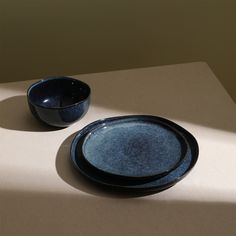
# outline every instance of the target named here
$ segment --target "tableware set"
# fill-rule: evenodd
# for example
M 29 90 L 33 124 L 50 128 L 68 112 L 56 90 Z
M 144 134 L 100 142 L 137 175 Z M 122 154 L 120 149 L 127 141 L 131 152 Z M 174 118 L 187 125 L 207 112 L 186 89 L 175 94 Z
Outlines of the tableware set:
M 70 155 L 72 163 L 77 170 L 88 179 L 98 185 L 111 189 L 133 193 L 140 193 L 159 192 L 171 187 L 185 177 L 197 162 L 198 156 L 198 144 L 194 136 L 185 129 L 177 124 L 167 119 L 160 117 L 148 115 L 130 115 L 126 116 L 112 117 L 95 121 L 78 131 L 71 145 Z M 39 120 L 49 125 L 57 127 L 66 127 L 80 119 L 88 110 L 90 98 L 90 89 L 88 85 L 81 81 L 72 78 L 64 77 L 55 77 L 42 80 L 29 87 L 27 94 L 29 107 L 33 115 Z

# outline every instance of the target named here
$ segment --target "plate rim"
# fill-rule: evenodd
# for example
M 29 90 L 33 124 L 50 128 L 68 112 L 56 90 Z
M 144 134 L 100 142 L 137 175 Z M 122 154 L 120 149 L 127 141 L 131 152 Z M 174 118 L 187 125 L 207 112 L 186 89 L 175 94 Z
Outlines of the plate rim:
M 71 144 L 70 153 L 70 159 L 74 167 L 83 175 L 93 182 L 104 186 L 121 190 L 142 191 L 153 191 L 157 192 L 170 187 L 174 185 L 186 176 L 192 169 L 195 165 L 198 159 L 199 153 L 199 147 L 197 141 L 193 135 L 185 129 L 172 121 L 162 117 L 146 115 L 131 115 L 127 116 L 119 116 L 106 118 L 94 121 L 86 126 L 82 129 L 78 131 Z M 76 161 L 76 148 L 81 137 L 92 127 L 102 122 L 113 119 L 119 119 L 125 117 L 133 117 L 135 116 L 144 116 L 153 117 L 157 118 L 174 126 L 185 139 L 191 152 L 191 159 L 186 170 L 181 175 L 177 176 L 174 180 L 162 185 L 148 186 L 142 187 L 141 184 L 129 185 L 122 185 L 114 183 L 112 184 L 104 182 L 104 180 L 99 180 L 89 174 L 78 165 Z M 155 182 L 155 180 L 152 180 L 147 183 L 148 184 Z

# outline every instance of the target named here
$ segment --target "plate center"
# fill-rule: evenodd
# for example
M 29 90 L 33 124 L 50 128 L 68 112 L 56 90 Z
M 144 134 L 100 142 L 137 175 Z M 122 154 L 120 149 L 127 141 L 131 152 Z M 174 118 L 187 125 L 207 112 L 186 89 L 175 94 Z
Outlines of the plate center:
M 167 172 L 176 166 L 183 157 L 184 152 L 181 137 L 169 127 L 156 123 L 148 121 L 128 120 L 123 120 L 119 121 L 115 121 L 91 131 L 85 138 L 82 149 L 85 160 L 98 169 L 111 174 L 126 177 L 147 177 L 161 174 Z

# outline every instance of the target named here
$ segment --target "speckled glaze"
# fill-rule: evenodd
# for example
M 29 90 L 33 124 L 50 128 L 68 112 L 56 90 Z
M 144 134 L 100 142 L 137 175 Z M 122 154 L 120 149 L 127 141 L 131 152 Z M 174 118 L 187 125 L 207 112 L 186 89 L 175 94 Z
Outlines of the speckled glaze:
M 107 174 L 121 178 L 140 179 L 147 179 L 156 178 L 167 174 L 179 165 L 186 155 L 187 145 L 184 138 L 172 128 L 152 117 L 125 117 L 118 120 L 108 121 L 100 124 L 97 128 L 92 130 L 85 138 L 82 148 L 84 159 L 89 162 L 90 165 Z
M 66 127 L 70 125 L 80 119 L 87 111 L 89 106 L 90 100 L 90 89 L 88 85 L 81 81 L 72 78 L 66 77 L 55 77 L 42 80 L 31 85 L 27 92 L 27 95 L 29 107 L 33 115 L 39 120 L 49 125 L 57 127 Z
M 115 117 L 102 120 L 92 123 L 80 131 L 78 132 L 71 145 L 71 160 L 75 168 L 86 177 L 95 183 L 99 184 L 104 187 L 108 187 L 110 189 L 122 191 L 126 191 L 129 193 L 139 193 L 143 194 L 148 193 L 159 192 L 171 187 L 186 176 L 194 166 L 197 162 L 198 156 L 199 151 L 197 142 L 193 135 L 186 130 L 180 126 L 166 119 L 160 117 L 148 116 L 125 116 L 128 117 L 141 117 L 139 118 L 147 117 L 151 117 L 160 121 L 174 128 L 185 140 L 187 144 L 187 152 L 185 157 L 180 165 L 168 174 L 162 177 L 146 182 L 135 182 L 123 179 L 112 178 L 105 174 L 95 168 L 92 168 L 84 158 L 82 152 L 82 147 L 84 139 L 89 132 L 97 127 L 99 127 L 101 123 L 108 121 L 113 121 L 125 117 Z

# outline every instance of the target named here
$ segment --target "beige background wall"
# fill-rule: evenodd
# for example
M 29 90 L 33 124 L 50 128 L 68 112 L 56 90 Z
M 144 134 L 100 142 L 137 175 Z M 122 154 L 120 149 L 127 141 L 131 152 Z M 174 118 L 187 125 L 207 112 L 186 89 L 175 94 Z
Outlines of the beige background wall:
M 230 0 L 121 0 L 117 1 L 105 0 L 50 0 L 0 0 L 0 82 L 20 80 L 35 79 L 51 75 L 66 75 L 138 67 L 197 61 L 206 61 L 210 66 L 236 102 L 236 0 Z

